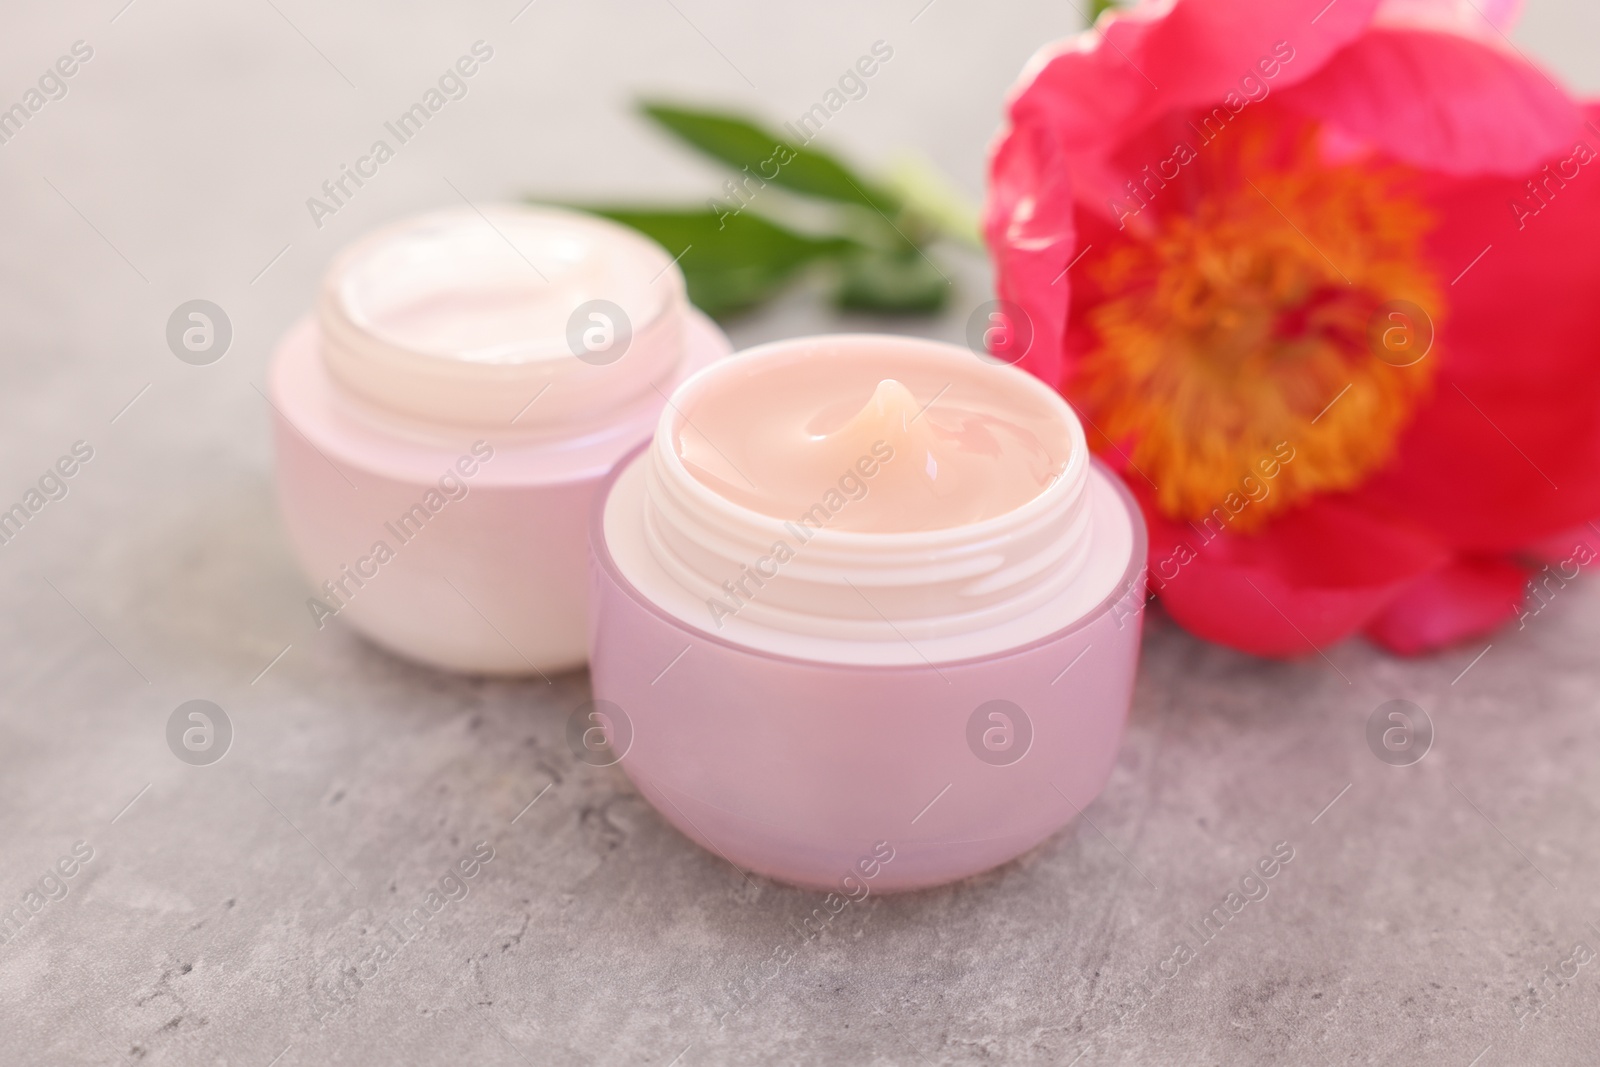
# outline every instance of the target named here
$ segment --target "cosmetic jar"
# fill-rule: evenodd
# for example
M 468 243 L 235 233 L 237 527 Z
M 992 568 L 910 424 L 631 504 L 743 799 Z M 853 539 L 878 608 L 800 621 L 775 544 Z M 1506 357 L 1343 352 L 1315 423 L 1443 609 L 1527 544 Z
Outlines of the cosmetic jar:
M 306 608 L 318 630 L 340 620 L 392 652 L 441 668 L 483 674 L 548 674 L 583 664 L 587 651 L 587 518 L 598 486 L 618 460 L 649 437 L 671 392 L 687 377 L 730 351 L 722 332 L 687 302 L 682 274 L 670 254 L 638 233 L 606 220 L 557 209 L 506 205 L 446 210 L 409 219 L 365 236 L 339 253 L 324 277 L 314 312 L 292 328 L 274 354 L 269 374 L 279 502 L 294 552 L 313 588 Z
M 691 839 L 741 869 L 857 899 L 862 891 L 915 889 L 965 877 L 1015 858 L 1065 825 L 1102 790 L 1113 766 L 1131 701 L 1144 604 L 1145 524 L 1127 488 L 1089 453 L 1081 425 L 1064 399 L 1035 378 L 957 347 L 913 338 L 855 335 L 796 339 L 752 348 L 697 373 L 675 391 L 650 443 L 618 464 L 599 493 L 591 523 L 590 659 L 594 701 L 577 712 L 568 737 L 608 754 L 661 814 Z

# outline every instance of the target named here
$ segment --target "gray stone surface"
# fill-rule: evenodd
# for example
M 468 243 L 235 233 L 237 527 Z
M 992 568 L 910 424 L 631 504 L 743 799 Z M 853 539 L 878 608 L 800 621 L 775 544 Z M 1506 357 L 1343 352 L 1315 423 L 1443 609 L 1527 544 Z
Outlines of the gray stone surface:
M 330 251 L 378 221 L 456 200 L 545 192 L 699 197 L 716 177 L 625 116 L 631 95 L 649 88 L 798 115 L 876 38 L 894 43 L 895 59 L 825 135 L 829 143 L 880 162 L 899 144 L 928 153 L 975 195 L 1003 90 L 1033 46 L 1072 28 L 1071 5 L 897 2 L 869 12 L 840 0 L 783 10 L 728 1 L 403 4 L 96 0 L 0 14 L 0 104 L 7 105 L 77 39 L 95 56 L 0 155 L 1 496 L 7 503 L 81 438 L 95 457 L 0 556 L 0 901 L 15 901 L 80 840 L 94 855 L 16 939 L 0 946 L 0 1063 L 211 1064 L 1018 1063 L 1575 1064 L 1595 1062 L 1600 1030 L 1600 966 L 1529 995 L 1581 940 L 1600 948 L 1600 787 L 1593 772 L 1600 749 L 1600 597 L 1591 583 L 1570 589 L 1521 631 L 1433 659 L 1398 662 L 1355 642 L 1297 664 L 1262 664 L 1152 622 L 1127 745 L 1109 787 L 1081 822 L 1016 863 L 958 886 L 851 905 L 813 942 L 794 932 L 818 896 L 746 878 L 670 830 L 615 772 L 577 764 L 561 740 L 565 715 L 587 696 L 583 674 L 519 684 L 453 678 L 398 663 L 337 627 L 314 630 L 273 509 L 261 383 L 273 339 L 303 309 Z M 475 83 L 321 230 L 303 201 L 479 37 L 497 50 Z M 481 840 L 495 856 L 417 939 L 320 1024 L 315 988 Z M 1518 42 L 1593 87 L 1600 14 L 1574 0 L 1536 0 Z M 1294 860 L 1175 977 L 1141 989 L 1175 945 L 1279 841 Z M 1368 714 L 1392 698 L 1414 699 L 1437 724 L 1434 751 L 1408 769 L 1379 763 L 1363 740 Z M 217 301 L 234 322 L 231 351 L 207 368 L 179 363 L 162 338 L 171 309 L 194 297 Z M 226 759 L 200 768 L 174 759 L 164 735 L 173 708 L 199 697 L 223 706 L 237 731 Z M 833 324 L 799 297 L 737 329 L 743 343 Z M 946 320 L 916 327 L 958 338 L 964 310 L 983 297 L 982 264 L 958 261 L 965 295 Z M 773 979 L 765 960 L 793 951 Z

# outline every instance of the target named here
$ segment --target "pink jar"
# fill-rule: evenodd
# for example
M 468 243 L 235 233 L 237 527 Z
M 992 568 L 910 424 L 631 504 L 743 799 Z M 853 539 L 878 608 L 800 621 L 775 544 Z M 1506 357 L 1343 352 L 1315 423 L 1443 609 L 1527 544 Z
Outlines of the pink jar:
M 669 253 L 632 231 L 599 218 L 547 208 L 500 206 L 448 210 L 407 220 L 366 236 L 339 254 L 326 275 L 315 314 L 297 324 L 280 344 L 269 371 L 279 502 L 294 552 L 313 588 L 306 608 L 319 629 L 339 620 L 396 654 L 445 669 L 488 674 L 546 674 L 583 665 L 586 654 L 586 522 L 597 488 L 618 459 L 649 437 L 670 392 L 691 373 L 729 352 L 721 330 L 687 303 L 682 275 Z
M 1013 859 L 1062 828 L 1101 791 L 1113 767 L 1131 700 L 1142 618 L 1146 537 L 1140 512 L 1126 488 L 1089 454 L 1074 413 L 1054 392 L 1022 372 L 980 361 L 964 348 L 905 338 L 848 336 L 803 339 L 762 346 L 698 373 L 675 393 L 651 443 L 619 463 L 598 494 L 591 522 L 590 660 L 595 704 L 585 712 L 643 796 L 688 837 L 736 866 L 788 882 L 857 896 L 862 889 L 907 890 L 957 880 Z M 811 366 L 853 399 L 878 376 L 903 380 L 920 402 L 947 382 L 977 375 L 1071 436 L 1070 455 L 1036 498 L 1000 516 L 949 529 L 886 534 L 827 528 L 803 530 L 730 501 L 687 475 L 675 444 L 705 395 L 719 390 L 737 398 L 766 363 Z M 731 619 L 716 609 L 718 587 L 754 593 Z M 783 537 L 802 542 L 780 568 L 762 548 Z M 723 441 L 731 466 L 749 466 L 735 441 Z

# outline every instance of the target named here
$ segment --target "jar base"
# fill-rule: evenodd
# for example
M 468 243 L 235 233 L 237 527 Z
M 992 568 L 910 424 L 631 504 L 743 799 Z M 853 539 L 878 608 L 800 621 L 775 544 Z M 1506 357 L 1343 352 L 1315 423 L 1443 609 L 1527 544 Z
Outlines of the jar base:
M 646 411 L 633 435 L 618 440 L 602 455 L 591 445 L 572 458 L 569 471 L 550 447 L 482 430 L 485 440 L 457 447 L 393 438 L 349 415 L 319 359 L 316 325 L 306 319 L 281 342 L 270 373 L 278 499 L 291 547 L 310 585 L 307 612 L 319 629 L 342 621 L 389 652 L 447 671 L 498 676 L 548 675 L 583 665 L 587 658 L 586 524 L 597 493 L 613 461 L 654 429 Z M 709 319 L 693 312 L 682 376 L 728 354 L 728 341 Z

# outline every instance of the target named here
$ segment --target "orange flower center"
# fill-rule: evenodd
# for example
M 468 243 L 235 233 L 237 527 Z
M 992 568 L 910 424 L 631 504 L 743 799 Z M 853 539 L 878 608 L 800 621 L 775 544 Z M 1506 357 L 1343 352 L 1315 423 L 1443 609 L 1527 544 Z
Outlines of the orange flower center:
M 1431 220 L 1397 170 L 1323 162 L 1312 134 L 1274 148 L 1265 129 L 1239 126 L 1200 150 L 1196 174 L 1183 176 L 1129 224 L 1156 219 L 1146 232 L 1120 244 L 1097 262 L 1090 279 L 1105 296 L 1085 316 L 1095 340 L 1068 389 L 1098 427 L 1152 484 L 1158 509 L 1176 519 L 1195 520 L 1226 507 L 1234 528 L 1247 530 L 1316 493 L 1352 489 L 1388 459 L 1417 402 L 1429 389 L 1437 359 L 1426 358 L 1441 301 L 1420 249 Z M 1184 188 L 1205 190 L 1184 209 L 1156 212 L 1178 202 Z

